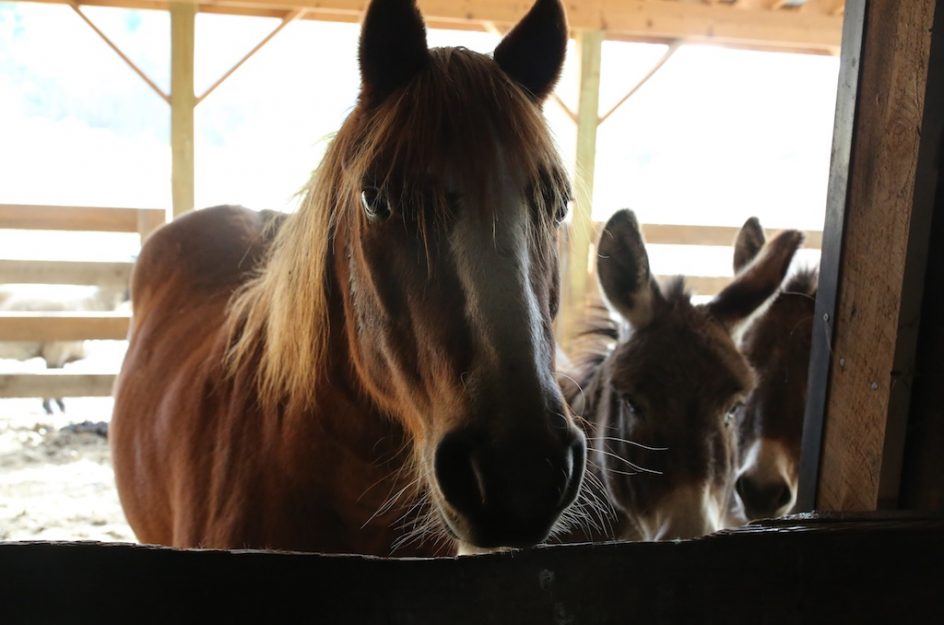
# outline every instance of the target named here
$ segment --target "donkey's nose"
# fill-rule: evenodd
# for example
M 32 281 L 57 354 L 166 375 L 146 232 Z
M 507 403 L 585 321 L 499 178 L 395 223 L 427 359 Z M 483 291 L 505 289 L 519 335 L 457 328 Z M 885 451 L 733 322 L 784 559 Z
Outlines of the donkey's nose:
M 540 443 L 525 439 L 498 444 L 490 440 L 483 431 L 465 429 L 451 432 L 438 445 L 435 456 L 435 475 L 447 505 L 446 516 L 452 530 L 463 540 L 479 547 L 520 547 L 536 544 L 546 539 L 561 512 L 572 503 L 579 489 L 584 467 L 586 448 L 585 438 L 577 428 L 569 427 L 553 440 Z
M 779 479 L 768 481 L 761 480 L 749 474 L 744 474 L 736 480 L 735 489 L 742 502 L 746 516 L 750 519 L 769 518 L 781 516 L 787 512 L 793 496 L 790 486 L 785 480 Z

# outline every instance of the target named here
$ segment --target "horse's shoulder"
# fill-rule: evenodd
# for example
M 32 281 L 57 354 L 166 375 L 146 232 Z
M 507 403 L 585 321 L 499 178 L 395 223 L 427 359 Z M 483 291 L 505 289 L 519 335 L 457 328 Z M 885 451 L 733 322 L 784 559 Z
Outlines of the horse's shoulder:
M 172 285 L 176 288 L 194 288 L 202 291 L 229 290 L 242 281 L 264 256 L 273 235 L 286 215 L 270 211 L 254 211 L 238 206 L 224 205 L 194 211 L 178 218 L 155 231 L 146 241 L 137 260 L 132 283 L 132 293 L 136 296 L 150 287 Z

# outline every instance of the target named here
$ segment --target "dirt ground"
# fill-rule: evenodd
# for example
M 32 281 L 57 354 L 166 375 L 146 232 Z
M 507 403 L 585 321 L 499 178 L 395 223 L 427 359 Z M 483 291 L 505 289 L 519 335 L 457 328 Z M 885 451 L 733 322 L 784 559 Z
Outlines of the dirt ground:
M 124 518 L 116 493 L 107 439 L 98 431 L 111 415 L 111 399 L 66 399 L 66 413 L 49 415 L 43 411 L 40 399 L 0 400 L 0 540 L 86 540 L 134 542 L 134 537 Z

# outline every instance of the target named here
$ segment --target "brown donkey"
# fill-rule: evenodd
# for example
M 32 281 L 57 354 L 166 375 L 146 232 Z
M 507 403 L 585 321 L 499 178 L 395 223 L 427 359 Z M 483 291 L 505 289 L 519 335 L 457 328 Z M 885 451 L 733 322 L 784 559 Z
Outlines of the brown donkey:
M 748 520 L 781 516 L 791 511 L 796 501 L 799 462 L 817 283 L 817 270 L 806 269 L 787 279 L 767 308 L 756 318 L 743 335 L 741 348 L 756 372 L 758 381 L 738 415 L 739 457 L 734 512 Z M 764 232 L 755 217 L 744 225 L 736 245 L 734 265 L 736 272 L 743 271 L 763 247 L 765 240 Z
M 458 48 L 427 49 L 424 23 L 413 0 L 373 0 L 367 10 L 358 50 L 363 86 L 357 105 L 336 135 L 298 213 L 280 219 L 229 206 L 193 212 L 156 232 L 144 246 L 133 277 L 134 316 L 127 355 L 118 381 L 111 435 L 118 489 L 128 520 L 141 541 L 181 546 L 248 547 L 397 555 L 454 553 L 458 545 L 483 548 L 530 545 L 544 540 L 580 488 L 585 458 L 584 435 L 574 425 L 554 377 L 555 351 L 551 328 L 558 306 L 557 228 L 566 210 L 569 192 L 564 171 L 539 108 L 561 72 L 568 30 L 560 0 L 540 0 L 489 56 Z
M 662 289 L 651 275 L 646 248 L 634 213 L 624 209 L 608 220 L 598 246 L 598 274 L 604 297 L 622 319 L 618 324 L 609 317 L 592 332 L 609 340 L 608 347 L 583 359 L 570 380 L 564 376 L 562 386 L 574 414 L 583 417 L 590 442 L 588 487 L 597 479 L 605 485 L 609 501 L 616 510 L 615 535 L 628 540 L 656 540 L 699 536 L 727 526 L 735 463 L 734 413 L 754 386 L 754 373 L 735 345 L 732 334 L 778 287 L 803 236 L 797 231 L 786 232 L 770 243 L 758 259 L 709 303 L 693 305 L 680 277 Z

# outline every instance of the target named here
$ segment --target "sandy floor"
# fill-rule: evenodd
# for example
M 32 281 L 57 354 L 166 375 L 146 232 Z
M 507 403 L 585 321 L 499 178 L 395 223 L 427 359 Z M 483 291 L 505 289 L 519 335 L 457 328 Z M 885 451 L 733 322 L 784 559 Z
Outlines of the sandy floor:
M 0 400 L 0 540 L 71 540 L 134 541 L 134 536 L 124 519 L 115 488 L 107 441 L 102 435 L 75 425 L 85 422 L 97 423 L 109 420 L 112 400 L 105 398 L 65 399 L 66 413 L 46 416 L 39 399 Z

